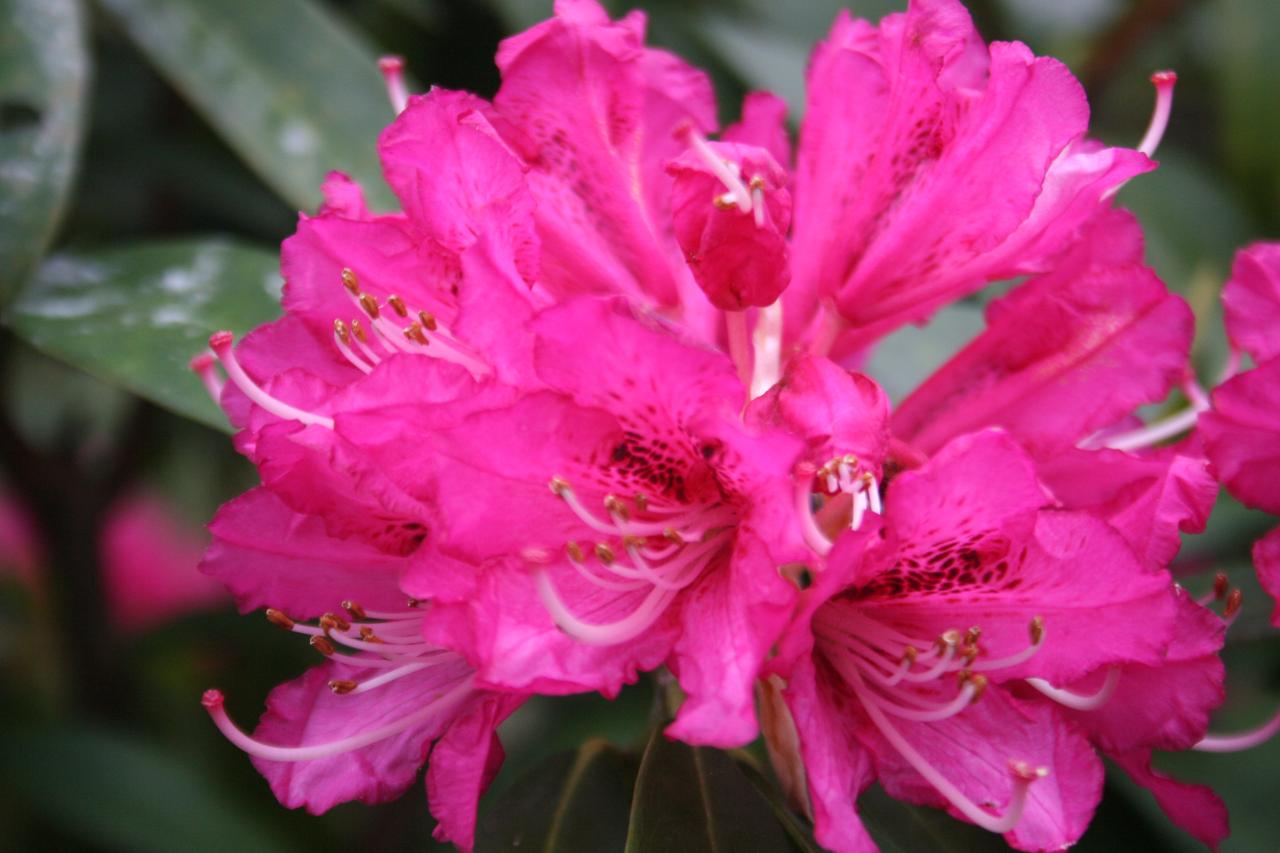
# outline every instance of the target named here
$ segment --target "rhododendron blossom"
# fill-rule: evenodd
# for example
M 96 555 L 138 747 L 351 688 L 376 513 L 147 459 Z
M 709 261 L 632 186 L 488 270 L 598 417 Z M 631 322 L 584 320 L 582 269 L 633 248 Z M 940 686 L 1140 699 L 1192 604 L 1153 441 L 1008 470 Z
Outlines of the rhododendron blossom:
M 1082 835 L 1102 792 L 1101 751 L 1146 785 L 1192 834 L 1215 845 L 1227 831 L 1214 795 L 1155 774 L 1150 752 L 1205 744 L 1209 712 L 1221 701 L 1223 620 L 1170 581 L 1180 533 L 1202 530 L 1217 490 L 1205 448 L 1231 489 L 1243 483 L 1209 425 L 1231 413 L 1230 383 L 1217 390 L 1205 430 L 1164 446 L 1193 427 L 1210 402 L 1187 368 L 1194 320 L 1144 262 L 1140 228 L 1110 201 L 1122 184 L 1147 170 L 1169 116 L 1174 75 L 1156 74 L 1156 112 L 1137 150 L 1089 140 L 1084 92 L 1065 67 L 1016 43 L 984 44 L 955 0 L 921 0 L 875 25 L 841 14 L 810 62 L 806 111 L 793 161 L 781 100 L 764 92 L 747 96 L 740 121 L 719 134 L 708 78 L 673 55 L 645 46 L 642 13 L 613 22 L 593 0 L 560 0 L 555 17 L 503 42 L 496 60 L 503 79 L 493 101 L 441 89 L 410 96 L 396 59 L 381 64 L 398 117 L 378 140 L 384 171 L 403 212 L 370 212 L 357 185 L 335 172 L 283 248 L 284 316 L 241 339 L 219 331 L 192 364 L 237 429 L 236 446 L 257 466 L 263 483 L 219 512 L 203 569 L 326 657 L 323 665 L 274 691 L 252 735 L 234 725 L 215 690 L 204 701 L 220 730 L 251 755 L 283 804 L 321 811 L 346 800 L 380 801 L 404 791 L 424 763 L 439 836 L 470 847 L 478 798 L 501 760 L 494 728 L 530 694 L 615 693 L 645 672 L 667 667 L 683 692 L 667 734 L 693 744 L 736 748 L 757 736 L 756 691 L 764 695 L 766 734 L 796 803 L 811 812 L 820 842 L 838 851 L 870 848 L 854 802 L 874 779 L 899 798 L 942 807 L 1027 849 L 1064 848 Z M 1031 276 L 987 308 L 987 328 L 895 408 L 875 380 L 847 368 L 883 335 L 1001 278 Z M 1180 387 L 1192 403 L 1185 413 L 1144 425 L 1134 414 Z M 1240 340 L 1261 361 L 1272 337 L 1252 327 Z M 1265 583 L 1276 560 L 1274 535 L 1258 546 Z

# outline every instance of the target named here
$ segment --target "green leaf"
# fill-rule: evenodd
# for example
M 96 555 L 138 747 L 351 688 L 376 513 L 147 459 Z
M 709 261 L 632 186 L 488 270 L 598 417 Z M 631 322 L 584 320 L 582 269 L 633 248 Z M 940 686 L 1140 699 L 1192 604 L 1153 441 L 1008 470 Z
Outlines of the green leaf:
M 748 853 L 752 851 L 783 851 L 800 849 L 774 814 L 772 807 L 732 757 L 718 750 L 692 747 L 669 739 L 659 730 L 654 731 L 643 757 L 636 783 L 625 850 L 629 853 L 656 850 L 678 850 L 690 853 Z
M 43 263 L 7 318 L 12 329 L 34 347 L 115 385 L 120 385 L 179 414 L 225 430 L 229 428 L 224 417 L 186 365 L 191 357 L 206 348 L 209 334 L 222 328 L 241 334 L 279 315 L 280 280 L 276 253 L 222 239 L 187 239 L 93 252 L 56 254 Z
M 1280 160 L 1277 156 L 1276 140 L 1280 137 L 1280 111 L 1277 107 L 1277 94 L 1280 90 L 1280 51 L 1276 51 L 1276 36 L 1280 31 L 1280 5 L 1272 0 L 1218 0 L 1207 9 L 1204 19 L 1212 29 L 1212 67 L 1217 75 L 1219 102 L 1223 120 L 1219 124 L 1220 139 L 1235 175 L 1260 206 L 1275 215 L 1280 209 Z
M 600 740 L 590 740 L 576 752 L 560 753 L 541 763 L 512 786 L 482 816 L 477 830 L 476 853 L 498 851 L 540 851 L 548 853 L 621 849 L 626 839 L 627 818 L 638 766 L 635 758 L 619 751 Z
M 281 197 L 299 209 L 313 210 L 320 199 L 319 189 L 326 172 L 337 169 L 361 182 L 372 205 L 387 208 L 395 203 L 382 179 L 375 146 L 378 133 L 394 118 L 373 52 L 333 14 L 309 0 L 220 0 L 101 0 L 152 62 Z
M 70 186 L 81 138 L 88 69 L 82 11 L 78 0 L 0 0 L 0 113 L 0 310 L 15 296 L 33 265 L 48 245 L 59 222 Z
M 272 851 L 290 849 L 237 808 L 237 804 L 216 788 L 194 762 L 120 733 L 65 729 L 12 735 L 5 750 L 0 750 L 0 766 L 9 794 L 58 827 L 59 831 L 75 837 L 93 848 L 194 853 L 234 850 Z

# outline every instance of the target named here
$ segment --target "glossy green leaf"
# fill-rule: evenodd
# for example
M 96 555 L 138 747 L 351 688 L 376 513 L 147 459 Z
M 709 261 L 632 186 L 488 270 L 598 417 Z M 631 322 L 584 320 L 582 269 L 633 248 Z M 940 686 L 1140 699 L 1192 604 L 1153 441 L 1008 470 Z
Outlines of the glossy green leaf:
M 1280 215 L 1280 157 L 1276 146 L 1280 134 L 1280 53 L 1275 46 L 1280 32 L 1280 5 L 1273 0 L 1216 0 L 1205 19 L 1214 30 L 1212 67 L 1216 71 L 1222 119 L 1219 130 L 1232 170 L 1256 201 L 1273 215 Z
M 363 185 L 371 203 L 381 208 L 395 205 L 381 177 L 375 145 L 378 134 L 393 118 L 374 52 L 324 6 L 305 0 L 219 0 L 101 0 L 155 65 L 282 198 L 301 210 L 314 210 L 320 199 L 319 189 L 326 172 L 337 169 L 349 174 Z
M 0 309 L 11 300 L 50 241 L 62 214 L 80 145 L 88 71 L 83 15 L 79 0 L 0 0 L 0 131 Z
M 877 785 L 873 785 L 858 798 L 858 811 L 866 829 L 884 853 L 981 853 L 1009 850 L 1001 837 L 972 825 L 956 820 L 940 810 L 917 806 L 892 798 Z
M 63 729 L 47 732 L 31 732 L 13 736 L 0 755 L 0 770 L 5 780 L 6 797 L 16 796 L 25 808 L 38 813 L 68 835 L 77 837 L 90 848 L 195 853 L 234 850 L 273 851 L 290 849 L 246 814 L 202 773 L 197 763 L 123 734 L 87 730 Z
M 189 358 L 206 348 L 209 334 L 227 328 L 238 335 L 279 315 L 280 280 L 276 253 L 220 239 L 195 239 L 139 245 L 97 252 L 53 255 L 40 266 L 7 319 L 14 332 L 38 349 L 113 384 L 120 385 L 175 412 L 225 430 L 227 422 L 188 367 Z
M 482 813 L 476 840 L 476 853 L 495 853 L 499 851 L 519 851 L 527 853 L 573 853 L 577 851 L 620 850 L 625 842 L 628 814 L 638 766 L 636 759 L 598 740 L 590 740 L 576 752 L 560 753 L 541 763 L 523 777 Z
M 655 730 L 644 753 L 636 783 L 625 850 L 629 853 L 659 850 L 677 850 L 695 853 L 751 853 L 755 851 L 786 851 L 799 849 L 770 805 L 732 757 L 718 750 L 692 747 L 669 739 L 659 730 Z

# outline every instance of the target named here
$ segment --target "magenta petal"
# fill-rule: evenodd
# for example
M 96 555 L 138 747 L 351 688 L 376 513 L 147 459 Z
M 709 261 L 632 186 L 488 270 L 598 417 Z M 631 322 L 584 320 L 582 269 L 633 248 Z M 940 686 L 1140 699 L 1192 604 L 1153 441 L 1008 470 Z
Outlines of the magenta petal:
M 1120 532 L 1151 570 L 1166 568 L 1181 546 L 1181 533 L 1202 533 L 1218 492 L 1217 483 L 1208 470 L 1206 458 L 1191 442 L 1138 454 L 1114 450 L 1065 450 L 1039 461 L 1037 473 L 1058 499 L 1068 508 L 1086 510 L 1100 517 Z
M 860 374 L 849 372 L 827 359 L 801 355 L 790 359 L 781 382 L 749 404 L 745 417 L 749 423 L 786 430 L 806 441 L 810 462 L 820 466 L 835 456 L 851 453 L 856 455 L 861 465 L 879 475 L 890 446 L 888 397 L 874 381 Z
M 470 94 L 434 88 L 425 95 L 412 97 L 405 111 L 380 135 L 379 150 L 387 179 L 398 195 L 413 225 L 424 229 L 437 243 L 459 254 L 472 246 L 481 231 L 491 240 L 501 242 L 525 280 L 532 284 L 537 274 L 539 248 L 533 220 L 534 201 L 525 180 L 523 165 L 497 134 L 486 116 L 491 107 L 481 99 Z
M 700 156 L 691 149 L 666 167 L 673 180 L 671 197 L 672 217 L 676 237 L 697 282 L 713 305 L 723 310 L 735 311 L 772 304 L 790 281 L 786 236 L 790 225 L 791 202 L 786 174 L 766 149 L 735 143 L 706 143 L 721 160 L 737 164 L 744 186 L 759 182 L 764 207 L 745 211 L 723 200 L 727 187 Z
M 350 219 L 369 219 L 370 215 L 362 189 L 352 178 L 342 172 L 332 171 L 327 174 L 321 189 L 324 201 L 317 212 L 322 215 L 330 214 Z
M 405 602 L 396 582 L 404 561 L 384 554 L 361 542 L 330 537 L 319 519 L 291 511 L 277 496 L 259 487 L 223 505 L 208 527 L 214 538 L 200 565 L 200 570 L 222 581 L 233 594 L 243 612 L 263 607 L 277 607 L 298 618 L 315 617 L 326 611 L 337 611 L 342 600 L 352 598 L 371 608 L 400 609 Z
M 925 724 L 902 721 L 895 723 L 903 735 L 933 766 L 976 803 L 990 802 L 1002 812 L 1010 796 L 1012 780 L 1008 762 L 1014 760 L 1049 769 L 1049 775 L 1031 784 L 1022 821 L 1004 837 L 1016 850 L 1056 850 L 1076 842 L 1087 826 L 1102 795 L 1103 765 L 1081 732 L 1049 705 L 1015 699 L 998 689 L 989 692 L 970 709 L 945 721 Z M 878 778 L 890 795 L 923 804 L 946 807 L 946 800 L 874 730 L 867 728 L 862 736 L 874 753 Z
M 1212 410 L 1201 415 L 1198 427 L 1204 438 L 1207 453 L 1220 480 L 1232 494 L 1246 504 L 1273 514 L 1280 514 L 1280 358 L 1233 378 L 1219 386 L 1212 393 Z
M 855 805 L 857 798 L 874 780 L 869 754 L 854 734 L 856 717 L 851 712 L 852 697 L 836 695 L 830 683 L 818 677 L 812 659 L 805 657 L 788 676 L 785 698 L 799 736 L 816 838 L 824 848 L 840 853 L 870 853 L 877 849 L 858 816 Z
M 497 726 L 522 703 L 525 697 L 514 694 L 490 694 L 478 702 L 474 708 L 457 718 L 432 748 L 426 776 L 426 786 L 431 812 L 438 822 L 434 835 L 439 841 L 451 841 L 464 851 L 472 849 L 479 799 L 498 771 L 504 758 L 502 746 L 496 735 Z
M 1139 784 L 1151 791 L 1161 808 L 1172 822 L 1212 850 L 1217 851 L 1230 832 L 1227 808 L 1218 796 L 1207 786 L 1180 782 L 1154 770 L 1151 766 L 1151 750 L 1135 750 L 1109 756 Z
M 503 80 L 495 99 L 500 133 L 531 168 L 527 179 L 537 204 L 536 216 L 543 249 L 543 284 L 556 293 L 599 291 L 626 294 L 674 305 L 678 291 L 675 246 L 660 224 L 666 221 L 670 181 L 661 170 L 684 147 L 674 134 L 681 124 L 690 123 L 704 132 L 714 129 L 714 102 L 707 77 L 671 55 L 644 47 L 644 15 L 636 13 L 614 23 L 594 1 L 557 3 L 557 16 L 503 42 L 496 58 Z
M 1254 545 L 1252 553 L 1254 565 L 1262 588 L 1275 600 L 1276 604 L 1271 617 L 1273 625 L 1280 627 L 1280 528 L 1275 528 Z
M 740 121 L 726 128 L 719 137 L 722 141 L 748 144 L 766 149 L 783 168 L 788 168 L 791 162 L 791 144 L 786 124 L 787 104 L 783 99 L 767 91 L 755 91 L 747 94 L 743 101 Z
M 365 693 L 337 695 L 327 686 L 330 679 L 364 680 L 382 673 L 384 669 L 367 669 L 331 663 L 310 670 L 300 678 L 277 686 L 267 698 L 267 708 L 253 736 L 266 744 L 290 747 L 321 745 L 394 723 L 435 701 L 439 703 L 440 712 L 393 736 L 364 747 L 328 757 L 302 761 L 276 761 L 253 757 L 254 764 L 268 781 L 280 802 L 291 808 L 303 807 L 317 815 L 340 803 L 356 800 L 367 803 L 383 802 L 399 796 L 415 779 L 426 758 L 431 741 L 442 734 L 458 714 L 463 701 L 437 701 L 464 683 L 471 671 L 461 659 L 454 656 L 450 661 L 428 667 Z
M 1145 266 L 1096 267 L 1073 274 L 1054 273 L 1028 283 L 988 310 L 988 328 L 909 396 L 893 414 L 894 433 L 926 452 L 932 452 L 953 436 L 985 426 L 1004 426 L 1039 457 L 1069 447 L 1142 405 L 1161 400 L 1184 373 L 1193 332 L 1193 317 L 1184 300 L 1173 294 Z
M 1233 345 L 1250 354 L 1258 363 L 1280 356 L 1280 243 L 1258 243 L 1240 251 L 1235 258 L 1231 277 L 1225 285 L 1222 295 L 1225 323 L 1228 335 Z

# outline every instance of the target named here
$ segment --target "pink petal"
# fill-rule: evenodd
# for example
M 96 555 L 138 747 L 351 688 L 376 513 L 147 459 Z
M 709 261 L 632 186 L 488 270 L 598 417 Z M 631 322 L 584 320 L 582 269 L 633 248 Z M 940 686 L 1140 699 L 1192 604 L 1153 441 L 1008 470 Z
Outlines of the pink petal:
M 1280 356 L 1280 252 L 1280 243 L 1257 243 L 1237 253 L 1231 275 L 1222 292 L 1224 320 L 1229 338 L 1234 346 L 1250 354 L 1258 363 Z
M 1254 565 L 1262 588 L 1276 601 L 1276 606 L 1272 613 L 1272 624 L 1280 628 L 1280 528 L 1275 528 L 1255 544 L 1252 553 Z
M 854 453 L 862 465 L 878 474 L 890 448 L 888 397 L 874 381 L 860 374 L 847 371 L 827 359 L 801 355 L 790 359 L 781 382 L 749 404 L 745 417 L 748 423 L 786 430 L 807 441 L 809 461 L 820 466 L 837 455 Z
M 790 223 L 791 199 L 786 187 L 787 175 L 766 149 L 734 143 L 707 143 L 721 160 L 738 164 L 744 185 L 757 179 L 763 180 L 764 220 L 758 224 L 754 212 L 716 203 L 727 189 L 698 153 L 689 150 L 666 167 L 673 179 L 671 205 L 676 238 L 697 281 L 711 303 L 722 310 L 741 311 L 748 307 L 762 307 L 773 303 L 787 285 L 790 278 L 786 237 Z
M 122 497 L 110 507 L 103 522 L 99 545 L 101 564 L 110 613 L 118 628 L 126 632 L 137 632 L 184 614 L 226 603 L 226 595 L 217 582 L 197 571 L 205 541 L 203 537 L 183 524 L 173 509 L 157 496 L 143 493 Z
M 1065 450 L 1043 459 L 1038 465 L 1039 476 L 1066 507 L 1089 511 L 1106 521 L 1124 537 L 1152 571 L 1167 567 L 1181 546 L 1181 533 L 1202 533 L 1219 490 L 1209 470 L 1202 452 L 1190 442 L 1137 454 L 1114 450 Z
M 787 105 L 783 99 L 767 91 L 753 91 L 744 96 L 740 121 L 726 128 L 719 137 L 722 141 L 748 144 L 766 149 L 785 170 L 791 163 L 791 143 L 786 123 Z
M 439 823 L 433 835 L 440 841 L 450 841 L 466 852 L 472 848 L 479 799 L 498 772 L 504 757 L 502 746 L 496 735 L 497 726 L 524 701 L 524 697 L 511 694 L 490 694 L 477 703 L 475 708 L 457 718 L 432 748 L 426 778 L 426 785 L 431 811 Z
M 341 601 L 351 598 L 370 608 L 401 609 L 405 600 L 396 583 L 403 562 L 360 542 L 328 536 L 320 519 L 291 511 L 276 495 L 259 487 L 223 505 L 209 525 L 213 540 L 198 568 L 222 582 L 235 597 L 242 613 L 263 607 L 278 607 L 296 618 L 308 618 L 339 609 Z
M 1035 56 L 1022 44 L 995 43 L 986 52 L 962 6 L 951 0 L 912 3 L 905 15 L 888 15 L 878 28 L 841 16 L 811 62 L 808 81 L 809 98 L 797 165 L 794 285 L 789 292 L 789 327 L 797 334 L 821 297 L 835 296 L 841 315 L 853 327 L 846 348 L 864 344 L 905 322 L 922 320 L 941 305 L 994 280 L 1041 269 L 1099 210 L 1106 191 L 1152 165 L 1140 154 L 1083 144 L 1089 111 L 1080 85 L 1059 62 Z
M 332 171 L 327 174 L 322 186 L 323 202 L 317 213 L 322 216 L 328 214 L 339 216 L 350 219 L 371 219 L 361 186 L 347 175 L 338 171 Z
M 255 740 L 286 747 L 320 745 L 390 725 L 456 689 L 470 675 L 470 669 L 457 657 L 410 674 L 367 692 L 336 695 L 328 686 L 329 679 L 363 680 L 384 673 L 385 669 L 360 668 L 332 663 L 311 669 L 300 678 L 277 686 L 267 698 L 267 709 L 254 733 Z M 281 803 L 290 808 L 303 807 L 317 815 L 338 804 L 354 800 L 371 804 L 396 798 L 415 781 L 433 739 L 440 737 L 460 713 L 458 702 L 440 702 L 440 713 L 405 731 L 362 748 L 319 759 L 289 762 L 253 758 L 254 765 L 265 776 Z
M 421 228 L 440 245 L 461 254 L 476 241 L 478 232 L 502 244 L 525 281 L 532 284 L 537 275 L 539 247 L 533 220 L 534 201 L 525 180 L 523 165 L 496 133 L 486 115 L 492 109 L 485 101 L 467 93 L 434 88 L 425 95 L 411 97 L 408 106 L 380 137 L 379 149 L 387 179 L 398 195 L 413 225 Z
M 1258 368 L 1239 375 L 1217 387 L 1212 394 L 1212 410 L 1201 415 L 1198 426 L 1216 475 L 1231 493 L 1245 504 L 1273 514 L 1280 514 L 1280 360 L 1273 360 Z
M 819 678 L 811 658 L 803 658 L 788 678 L 785 698 L 799 735 L 817 841 L 825 848 L 840 853 L 869 853 L 877 849 L 858 816 L 855 805 L 857 797 L 875 780 L 868 753 L 855 735 L 856 717 L 851 711 L 852 697 L 837 694 L 828 680 Z
M 636 12 L 619 22 L 610 22 L 597 3 L 558 3 L 557 16 L 501 43 L 496 60 L 504 80 L 495 98 L 501 134 L 530 167 L 529 186 L 537 202 L 536 216 L 543 247 L 543 283 L 555 293 L 594 291 L 622 293 L 670 305 L 677 297 L 675 245 L 659 224 L 667 219 L 669 181 L 661 170 L 683 147 L 673 132 L 687 121 L 705 133 L 715 129 L 715 108 L 707 77 L 668 54 L 643 47 L 644 16 Z
M 894 723 L 916 750 L 975 803 L 989 802 L 1003 812 L 1011 793 L 1010 759 L 1049 769 L 1049 775 L 1031 784 L 1022 821 L 1004 837 L 1011 846 L 1021 850 L 1053 850 L 1073 844 L 1084 832 L 1102 795 L 1103 765 L 1078 729 L 1052 708 L 1040 703 L 1018 700 L 995 688 L 969 709 L 943 722 L 923 723 L 900 721 Z M 919 803 L 946 808 L 946 800 L 866 722 L 860 736 L 874 754 L 878 778 L 891 796 Z
M 1152 792 L 1161 808 L 1171 821 L 1212 850 L 1217 851 L 1230 832 L 1226 806 L 1210 787 L 1180 782 L 1151 768 L 1151 751 L 1141 749 L 1109 756 L 1138 783 Z
M 1076 443 L 1142 405 L 1163 399 L 1185 372 L 1195 322 L 1185 301 L 1168 291 L 1149 269 L 1131 264 L 1054 273 L 1028 283 L 988 310 L 988 328 L 911 394 L 893 415 L 894 433 L 926 452 L 932 452 L 953 436 L 986 426 L 1002 426 L 1038 456 L 1048 456 Z
M 1139 747 L 1174 751 L 1188 749 L 1205 736 L 1211 712 L 1224 700 L 1224 668 L 1219 656 L 1225 637 L 1225 625 L 1217 615 L 1195 603 L 1184 591 L 1177 595 L 1177 624 L 1165 661 L 1152 666 L 1132 664 L 1121 667 L 1119 679 L 1109 702 L 1089 712 L 1064 709 L 1089 735 L 1092 741 L 1106 752 L 1125 752 Z M 1101 682 L 1100 673 L 1069 688 L 1083 695 L 1095 693 Z

